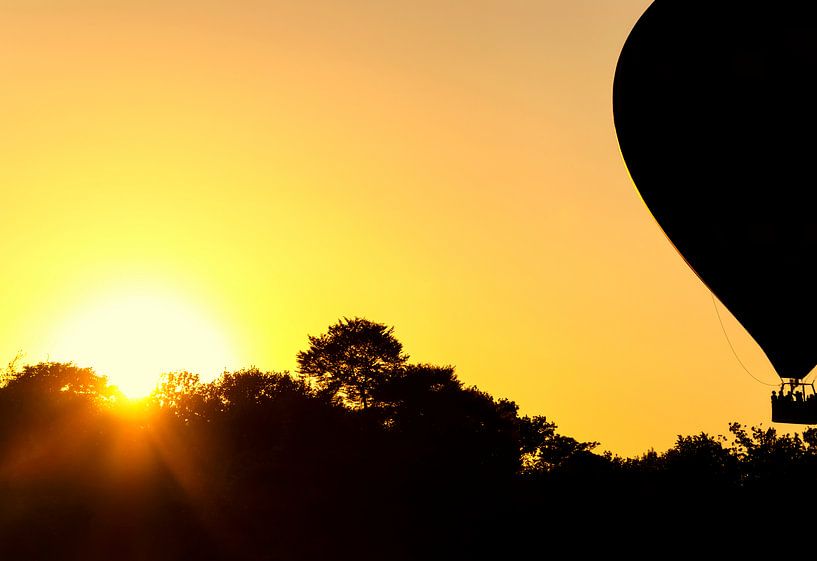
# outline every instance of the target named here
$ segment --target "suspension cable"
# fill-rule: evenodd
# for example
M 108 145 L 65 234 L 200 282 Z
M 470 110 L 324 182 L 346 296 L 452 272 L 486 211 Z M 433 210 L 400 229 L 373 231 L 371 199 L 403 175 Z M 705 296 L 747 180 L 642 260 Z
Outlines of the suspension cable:
M 726 330 L 720 313 L 717 304 L 714 294 L 711 294 L 712 299 L 719 322 L 721 328 L 728 344 L 737 361 L 746 373 L 747 373 L 757 382 L 763 385 L 773 387 L 779 386 L 779 384 L 770 384 L 759 379 L 746 367 L 736 351 L 730 339 Z

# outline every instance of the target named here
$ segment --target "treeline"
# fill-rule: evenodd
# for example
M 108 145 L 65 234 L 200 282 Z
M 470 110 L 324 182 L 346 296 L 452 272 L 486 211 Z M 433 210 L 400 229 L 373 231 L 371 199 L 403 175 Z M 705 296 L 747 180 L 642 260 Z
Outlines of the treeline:
M 309 338 L 309 348 L 298 354 L 298 374 L 245 370 L 227 373 L 207 384 L 188 372 L 168 373 L 148 400 L 130 402 L 91 369 L 51 362 L 9 369 L 0 388 L 0 559 L 157 560 L 507 559 L 582 534 L 581 548 L 603 543 L 601 536 L 633 526 L 653 537 L 680 523 L 723 526 L 745 510 L 811 500 L 817 470 L 817 432 L 811 428 L 800 435 L 779 435 L 773 430 L 730 425 L 730 438 L 703 434 L 680 437 L 672 449 L 631 459 L 596 453 L 597 443 L 579 441 L 558 433 L 556 425 L 543 416 L 521 416 L 515 403 L 463 385 L 452 367 L 412 364 L 390 328 L 364 319 L 343 319 L 322 335 Z

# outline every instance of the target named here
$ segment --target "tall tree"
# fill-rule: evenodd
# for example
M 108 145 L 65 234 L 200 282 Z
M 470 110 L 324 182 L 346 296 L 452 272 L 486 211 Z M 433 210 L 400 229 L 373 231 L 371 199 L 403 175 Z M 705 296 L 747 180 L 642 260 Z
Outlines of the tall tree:
M 404 354 L 402 345 L 393 335 L 394 328 L 357 317 L 352 319 L 344 318 L 330 327 L 326 333 L 319 336 L 309 336 L 310 348 L 297 354 L 298 372 L 314 381 L 319 388 L 334 397 L 339 397 L 351 405 L 367 409 L 372 403 L 372 393 L 375 388 L 406 363 L 408 356 Z

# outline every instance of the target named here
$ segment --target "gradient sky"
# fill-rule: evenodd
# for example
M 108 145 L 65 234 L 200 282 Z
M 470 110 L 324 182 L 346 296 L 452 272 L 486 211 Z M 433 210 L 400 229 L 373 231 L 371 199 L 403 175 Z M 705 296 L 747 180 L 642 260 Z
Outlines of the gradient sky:
M 70 1 L 0 0 L 0 186 L 0 311 L 0 359 L 9 360 L 21 349 L 26 362 L 68 358 L 110 374 L 125 363 L 158 369 L 144 357 L 167 361 L 160 368 L 209 371 L 253 365 L 272 370 L 294 369 L 296 352 L 342 316 L 361 316 L 391 325 L 414 361 L 455 365 L 463 382 L 516 401 L 525 413 L 547 415 L 565 433 L 625 456 L 670 446 L 678 433 L 724 433 L 729 421 L 770 424 L 769 390 L 743 371 L 728 347 L 709 292 L 674 251 L 639 198 L 620 156 L 612 121 L 611 88 L 617 56 L 630 29 L 649 3 L 645 0 L 308 1 Z M 777 380 L 766 358 L 729 313 L 722 310 L 727 331 L 748 368 L 764 382 Z

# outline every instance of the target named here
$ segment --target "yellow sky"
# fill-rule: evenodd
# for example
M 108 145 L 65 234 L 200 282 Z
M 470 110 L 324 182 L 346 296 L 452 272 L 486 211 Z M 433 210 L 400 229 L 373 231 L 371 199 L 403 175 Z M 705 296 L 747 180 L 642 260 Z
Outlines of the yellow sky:
M 253 365 L 269 369 L 293 369 L 297 350 L 341 316 L 362 316 L 392 325 L 414 361 L 454 364 L 464 382 L 517 401 L 526 413 L 546 414 L 569 436 L 602 441 L 602 448 L 626 455 L 669 447 L 678 433 L 725 432 L 729 420 L 769 423 L 768 390 L 745 374 L 728 349 L 708 291 L 675 253 L 638 197 L 619 154 L 612 121 L 611 84 L 619 49 L 648 0 L 318 1 L 0 1 L 0 186 L 0 257 L 0 359 L 24 350 L 26 361 L 63 358 L 70 339 L 82 365 L 100 363 L 91 343 L 65 337 L 90 324 L 104 334 L 102 348 L 128 348 L 112 340 L 168 301 L 198 326 L 184 348 L 213 350 L 214 370 Z M 763 380 L 776 380 L 766 359 L 727 311 L 725 323 L 744 362 Z M 117 296 L 131 304 L 84 317 Z M 117 310 L 143 310 L 140 318 L 105 319 L 128 315 Z M 150 348 L 135 348 L 132 356 L 150 355 Z M 185 328 L 182 319 L 162 340 Z

